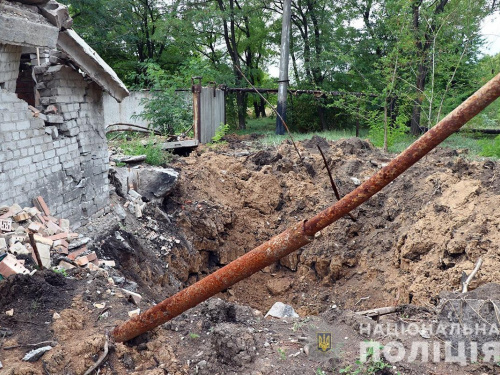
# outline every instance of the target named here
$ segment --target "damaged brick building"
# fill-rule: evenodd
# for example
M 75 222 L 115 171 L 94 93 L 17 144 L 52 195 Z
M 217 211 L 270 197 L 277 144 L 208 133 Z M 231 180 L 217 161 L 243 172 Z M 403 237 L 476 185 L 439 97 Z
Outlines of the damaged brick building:
M 126 88 L 114 72 L 71 28 L 72 22 L 66 7 L 52 0 L 28 0 L 10 1 L 0 0 L 0 205 L 9 205 L 17 201 L 21 206 L 30 205 L 34 197 L 43 196 L 55 215 L 69 219 L 74 227 L 84 224 L 92 215 L 102 213 L 109 203 L 108 172 L 109 160 L 104 126 L 102 97 L 105 90 L 119 102 L 129 94 Z

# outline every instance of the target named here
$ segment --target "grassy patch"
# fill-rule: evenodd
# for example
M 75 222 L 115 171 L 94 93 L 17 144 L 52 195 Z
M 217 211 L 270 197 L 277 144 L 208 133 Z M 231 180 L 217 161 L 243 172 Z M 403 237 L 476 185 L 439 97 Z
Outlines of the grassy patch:
M 172 160 L 172 153 L 161 149 L 160 143 L 165 141 L 160 137 L 156 137 L 152 135 L 146 135 L 139 133 L 129 133 L 127 134 L 120 134 L 109 141 L 110 145 L 120 148 L 123 152 L 123 154 L 133 156 L 142 155 L 146 155 L 145 163 L 156 166 L 164 166 Z
M 456 149 L 468 149 L 471 156 L 485 156 L 497 158 L 500 158 L 500 137 L 498 141 L 494 137 L 487 135 L 482 135 L 472 134 L 465 132 L 453 134 L 441 143 L 441 147 Z M 401 152 L 418 138 L 408 135 L 390 147 L 389 148 L 389 152 L 397 153 Z
M 452 135 L 442 142 L 441 147 L 456 149 L 469 149 L 469 156 L 476 157 L 484 156 L 495 158 L 500 158 L 500 136 L 483 135 L 464 132 L 460 132 Z M 252 119 L 248 120 L 246 129 L 234 131 L 240 135 L 256 133 L 264 136 L 259 141 L 266 146 L 277 146 L 284 140 L 289 138 L 288 134 L 280 136 L 275 134 L 275 118 L 265 118 L 263 119 Z M 350 130 L 333 130 L 321 132 L 305 133 L 292 133 L 294 140 L 299 141 L 309 139 L 315 135 L 334 141 L 344 138 L 354 137 L 355 133 L 354 129 Z M 393 145 L 389 147 L 389 152 L 396 153 L 400 153 L 418 138 L 408 134 L 408 135 L 399 138 Z M 360 138 L 369 138 L 369 133 L 367 129 L 360 129 Z
M 256 133 L 265 136 L 259 140 L 264 146 L 275 146 L 279 144 L 283 141 L 290 138 L 288 134 L 282 135 L 276 135 L 275 130 L 276 120 L 273 118 L 266 118 L 262 119 L 252 119 L 248 120 L 246 129 L 242 130 L 237 130 L 236 133 L 240 135 L 251 134 Z M 332 141 L 355 136 L 355 129 L 351 130 L 333 130 L 309 133 L 292 133 L 293 139 L 296 141 L 301 141 L 309 139 L 316 135 L 320 136 Z M 367 137 L 368 133 L 367 129 L 360 129 L 360 137 L 363 138 Z

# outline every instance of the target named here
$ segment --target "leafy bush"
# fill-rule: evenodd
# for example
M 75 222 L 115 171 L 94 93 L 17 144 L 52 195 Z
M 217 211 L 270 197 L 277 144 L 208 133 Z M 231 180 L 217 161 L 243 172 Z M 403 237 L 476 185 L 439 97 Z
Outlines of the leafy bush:
M 188 133 L 193 123 L 192 99 L 190 94 L 185 92 L 176 92 L 176 81 L 171 77 L 157 64 L 149 62 L 143 64 L 143 73 L 139 78 L 142 83 L 150 88 L 150 97 L 141 101 L 144 106 L 144 111 L 137 116 L 149 122 L 151 126 L 166 135 L 171 134 Z
M 228 124 L 221 124 L 216 131 L 215 135 L 212 138 L 212 142 L 215 143 L 220 143 L 223 137 L 226 135 L 230 128 L 230 125 Z

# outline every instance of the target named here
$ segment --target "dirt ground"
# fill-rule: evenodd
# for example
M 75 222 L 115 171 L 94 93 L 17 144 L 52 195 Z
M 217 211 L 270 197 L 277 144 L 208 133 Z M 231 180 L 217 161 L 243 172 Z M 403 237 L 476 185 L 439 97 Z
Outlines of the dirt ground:
M 500 213 L 496 209 L 500 199 L 500 163 L 489 160 L 469 161 L 466 150 L 437 149 L 352 213 L 356 221 L 346 216 L 320 232 L 311 244 L 142 337 L 125 344 L 112 343 L 108 357 L 99 370 L 100 374 L 386 374 L 498 374 L 500 357 L 488 362 L 486 355 L 462 364 L 438 355 L 437 360 L 397 361 L 377 360 L 371 351 L 366 364 L 358 364 L 360 345 L 397 342 L 409 349 L 416 337 L 404 332 L 395 338 L 386 332 L 366 332 L 366 326 L 381 326 L 450 322 L 461 314 L 444 313 L 454 300 L 467 300 L 469 294 L 451 297 L 442 293 L 459 291 L 463 272 L 469 275 L 480 256 L 484 262 L 469 289 L 486 290 L 471 297 L 475 300 L 490 301 L 496 313 L 495 283 L 500 283 Z M 116 260 L 116 267 L 92 272 L 77 269 L 65 277 L 46 271 L 31 276 L 17 276 L 0 283 L 0 306 L 1 374 L 84 374 L 102 353 L 107 331 L 128 318 L 128 312 L 139 307 L 142 311 L 235 259 L 298 221 L 307 219 L 336 201 L 317 144 L 323 149 L 341 196 L 347 194 L 393 158 L 358 138 L 330 142 L 318 137 L 297 144 L 303 163 L 290 142 L 263 149 L 253 136 L 229 136 L 226 144 L 200 148 L 187 157 L 179 157 L 170 165 L 181 174 L 176 188 L 160 207 L 149 203 L 142 219 L 130 214 L 122 222 L 112 213 L 78 230 L 94 239 L 91 245 L 100 258 Z M 44 342 L 56 344 L 38 362 L 30 363 L 19 360 L 32 348 L 12 346 Z M 292 306 L 301 318 L 268 319 L 263 316 L 277 300 Z M 398 306 L 400 311 L 375 320 L 353 313 L 374 308 Z M 317 333 L 330 333 L 332 349 L 325 353 L 317 348 Z M 143 295 L 137 307 L 124 297 L 121 287 Z M 448 339 L 419 332 L 416 338 L 444 344 Z M 113 205 L 124 204 L 123 198 L 113 193 Z M 3 313 L 13 307 L 13 317 Z

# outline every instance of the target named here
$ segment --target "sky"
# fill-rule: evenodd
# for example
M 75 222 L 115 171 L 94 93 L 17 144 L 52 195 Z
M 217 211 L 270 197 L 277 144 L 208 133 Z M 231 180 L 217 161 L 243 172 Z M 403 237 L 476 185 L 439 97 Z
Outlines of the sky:
M 485 44 L 481 50 L 484 54 L 494 55 L 500 52 L 500 15 L 498 12 L 485 18 L 482 23 L 482 33 L 486 40 Z

